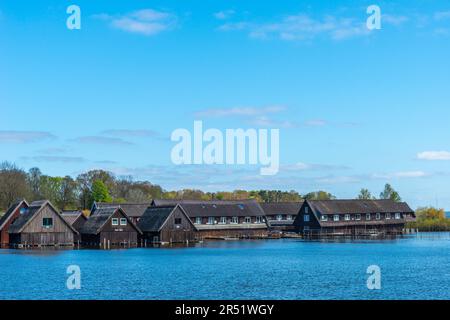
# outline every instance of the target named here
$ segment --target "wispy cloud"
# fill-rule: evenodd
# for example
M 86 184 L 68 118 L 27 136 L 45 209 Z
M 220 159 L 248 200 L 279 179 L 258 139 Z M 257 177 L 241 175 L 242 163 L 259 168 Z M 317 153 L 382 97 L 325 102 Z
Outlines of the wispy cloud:
M 85 137 L 80 137 L 73 139 L 73 141 L 78 143 L 85 144 L 92 144 L 111 145 L 133 145 L 133 143 L 122 139 L 121 138 L 117 138 L 98 136 L 83 136 Z
M 224 108 L 216 108 L 208 109 L 196 112 L 195 115 L 197 117 L 222 117 L 245 116 L 260 116 L 277 113 L 284 111 L 286 108 L 282 106 L 270 106 L 264 107 L 259 108 L 253 107 L 246 107 Z
M 47 162 L 52 162 L 71 163 L 79 163 L 86 162 L 86 159 L 82 158 L 83 157 L 57 156 L 36 156 L 32 157 L 22 157 L 21 159 L 25 160 L 26 161 Z
M 417 159 L 421 160 L 434 161 L 441 161 L 450 160 L 450 152 L 446 151 L 426 151 L 417 154 Z
M 111 136 L 120 137 L 125 137 L 123 136 L 130 137 L 155 137 L 159 135 L 156 131 L 150 130 L 143 130 L 145 129 L 140 130 L 120 129 L 109 129 L 111 130 L 106 130 L 102 132 L 101 131 L 101 135 Z
M 448 11 L 444 11 L 436 12 L 433 17 L 434 17 L 434 19 L 439 21 L 443 20 L 450 19 L 450 10 Z
M 351 169 L 350 167 L 342 165 L 317 164 L 312 163 L 308 163 L 298 162 L 299 163 L 283 165 L 280 168 L 280 172 L 287 171 L 322 171 L 343 170 L 347 170 Z
M 319 119 L 315 119 L 313 120 L 309 120 L 304 122 L 305 127 L 306 126 L 315 127 L 321 127 L 327 125 L 327 122 L 325 120 Z
M 225 20 L 229 18 L 236 13 L 235 12 L 234 10 L 224 10 L 222 11 L 221 11 L 214 13 L 214 17 L 219 20 Z
M 421 178 L 430 176 L 431 174 L 427 173 L 423 171 L 418 170 L 416 171 L 402 171 L 390 173 L 372 174 L 370 177 L 373 179 L 383 179 L 388 180 L 396 178 Z
M 155 35 L 165 31 L 173 29 L 177 23 L 177 19 L 176 15 L 167 12 L 159 11 L 152 9 L 144 9 L 121 15 L 111 15 L 103 13 L 95 15 L 96 18 L 107 21 L 114 28 L 133 33 L 141 34 L 147 36 Z
M 350 18 L 339 18 L 328 15 L 321 19 L 314 18 L 305 14 L 300 14 L 296 15 L 289 15 L 284 17 L 278 21 L 264 23 L 242 22 L 244 21 L 226 23 L 219 27 L 219 30 L 228 31 L 245 30 L 251 38 L 264 39 L 276 38 L 288 41 L 301 41 L 310 40 L 319 36 L 324 36 L 336 40 L 340 40 L 353 37 L 370 35 L 371 31 L 367 29 L 365 20 Z
M 404 15 L 398 15 L 386 14 L 382 14 L 382 20 L 381 18 L 382 24 L 387 24 L 395 26 L 399 26 L 409 21 L 409 17 L 408 17 Z
M 0 130 L 0 142 L 15 143 L 26 143 L 37 142 L 50 139 L 54 139 L 57 137 L 52 134 L 48 132 L 34 131 L 10 131 Z
M 207 117 L 214 118 L 237 117 L 244 118 L 247 123 L 258 126 L 263 127 L 290 128 L 298 127 L 298 124 L 289 120 L 282 120 L 274 118 L 274 115 L 278 114 L 286 110 L 286 108 L 282 106 L 270 106 L 266 107 L 262 107 L 258 108 L 254 107 L 245 107 L 225 108 L 207 109 L 194 113 L 195 117 L 200 118 Z
M 52 147 L 47 147 L 49 148 L 45 148 L 37 150 L 36 152 L 40 154 L 45 154 L 49 155 L 62 154 L 67 152 L 68 150 L 64 148 Z

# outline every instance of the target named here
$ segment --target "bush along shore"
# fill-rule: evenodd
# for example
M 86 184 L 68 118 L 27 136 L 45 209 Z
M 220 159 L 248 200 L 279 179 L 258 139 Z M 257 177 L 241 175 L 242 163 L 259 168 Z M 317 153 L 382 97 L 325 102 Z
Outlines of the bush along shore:
M 407 223 L 406 228 L 413 228 L 423 232 L 433 232 L 450 231 L 450 219 L 446 218 L 446 212 L 442 209 L 438 209 L 431 207 L 426 207 L 420 208 L 416 211 L 416 221 Z

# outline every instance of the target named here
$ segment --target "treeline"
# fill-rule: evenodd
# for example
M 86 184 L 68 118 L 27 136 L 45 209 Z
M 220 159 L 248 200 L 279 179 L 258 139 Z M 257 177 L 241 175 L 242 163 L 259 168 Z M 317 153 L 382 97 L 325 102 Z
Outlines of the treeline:
M 64 210 L 71 209 L 90 209 L 94 201 L 123 203 L 124 202 L 148 202 L 154 199 L 173 199 L 212 200 L 235 200 L 254 199 L 260 202 L 293 202 L 306 199 L 311 200 L 324 200 L 335 199 L 335 196 L 325 191 L 317 191 L 302 195 L 295 191 L 265 190 L 258 190 L 250 191 L 242 190 L 214 192 L 204 192 L 200 190 L 188 189 L 173 191 L 165 190 L 160 186 L 147 181 L 134 181 L 131 176 L 117 177 L 110 172 L 102 170 L 92 170 L 81 174 L 74 178 L 70 176 L 54 177 L 43 174 L 39 168 L 34 167 L 27 172 L 10 162 L 2 162 L 0 166 L 0 209 L 4 210 L 9 207 L 11 203 L 20 198 L 25 198 L 30 201 L 42 199 L 48 199 L 60 209 Z M 379 197 L 389 199 L 397 201 L 401 200 L 398 194 L 390 185 L 386 185 L 384 192 Z M 359 198 L 366 199 L 373 198 L 368 190 L 362 189 Z
M 413 228 L 418 229 L 421 231 L 427 231 L 431 232 L 436 231 L 450 231 L 450 219 L 447 219 L 445 213 L 444 209 L 438 209 L 431 207 L 426 207 L 417 209 L 416 214 L 416 221 L 408 223 L 408 228 Z

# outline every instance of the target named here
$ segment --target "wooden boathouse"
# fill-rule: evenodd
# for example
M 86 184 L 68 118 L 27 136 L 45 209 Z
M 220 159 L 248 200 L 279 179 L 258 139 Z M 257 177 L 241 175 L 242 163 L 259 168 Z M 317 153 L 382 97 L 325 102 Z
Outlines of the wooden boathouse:
M 267 222 L 271 231 L 295 232 L 294 222 L 303 204 L 303 201 L 299 202 L 281 202 L 259 203 L 263 210 L 267 219 Z
M 92 212 L 96 211 L 97 209 L 113 207 L 118 207 L 122 208 L 125 214 L 136 224 L 137 224 L 142 216 L 146 210 L 151 204 L 150 202 L 146 203 L 118 203 L 94 202 L 91 211 Z
M 9 228 L 12 223 L 22 214 L 27 210 L 29 206 L 26 200 L 17 200 L 10 206 L 3 216 L 0 217 L 0 247 L 4 247 L 9 246 L 10 241 L 9 232 Z
M 402 234 L 406 223 L 415 219 L 415 213 L 405 202 L 395 202 L 391 200 L 306 200 L 302 206 L 294 224 L 297 231 L 305 236 L 316 236 L 320 237 L 337 236 L 350 236 L 354 237 L 395 235 Z
M 87 218 L 83 213 L 82 211 L 63 211 L 62 210 L 61 215 L 66 221 L 68 223 L 76 230 L 78 231 L 78 234 L 76 235 L 74 240 L 77 245 L 81 242 L 81 229 L 87 220 Z
M 154 200 L 151 206 L 180 205 L 187 214 L 197 230 L 197 236 L 198 240 L 209 239 L 248 238 L 266 238 L 269 230 L 264 212 L 258 202 L 254 200 L 232 201 L 210 201 L 188 200 Z
M 42 200 L 31 203 L 28 208 L 22 211 L 14 222 L 9 226 L 9 240 L 11 245 L 20 247 L 27 246 L 73 246 L 75 237 L 78 233 L 61 215 L 57 209 L 47 200 Z
M 180 205 L 171 206 L 158 206 L 148 207 L 144 214 L 139 221 L 138 226 L 143 233 L 143 243 L 148 244 L 188 243 L 196 241 L 196 228 L 184 210 Z
M 104 207 L 94 211 L 81 228 L 81 241 L 84 246 L 89 246 L 100 247 L 105 249 L 107 248 L 120 246 L 129 247 L 138 245 L 139 238 L 142 234 L 141 230 L 136 225 L 125 213 L 123 209 L 119 207 Z

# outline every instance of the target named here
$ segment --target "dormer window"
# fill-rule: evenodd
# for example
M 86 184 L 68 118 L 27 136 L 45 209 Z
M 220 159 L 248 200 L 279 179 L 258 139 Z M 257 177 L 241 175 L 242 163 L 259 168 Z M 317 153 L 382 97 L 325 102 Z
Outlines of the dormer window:
M 334 221 L 337 222 L 341 219 L 340 218 L 339 215 L 334 215 L 333 218 Z
M 350 214 L 345 214 L 345 221 L 350 221 L 351 219 L 351 218 Z
M 287 215 L 287 220 L 290 221 L 292 220 L 292 215 Z
M 386 220 L 390 220 L 391 218 L 391 213 L 386 213 L 385 218 Z
M 276 216 L 276 220 L 279 221 L 283 220 L 283 218 L 281 214 L 280 214 Z
M 202 222 L 202 218 L 200 217 L 196 217 L 195 220 L 195 224 L 201 224 Z
M 401 214 L 399 213 L 395 213 L 395 219 L 397 220 L 401 219 Z
M 53 218 L 43 218 L 42 226 L 45 228 L 52 228 L 53 226 Z
M 328 221 L 328 216 L 326 215 L 322 215 L 321 217 L 321 221 Z

